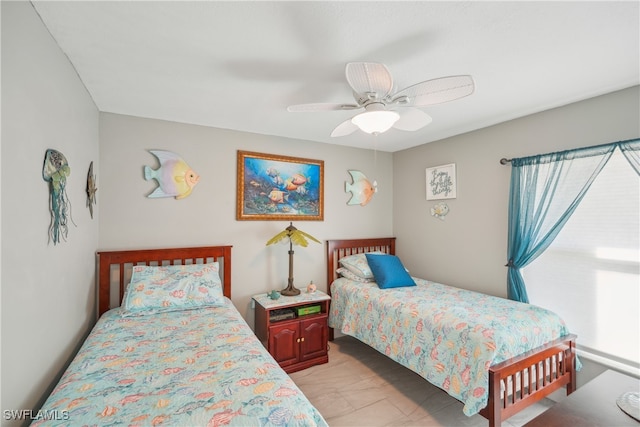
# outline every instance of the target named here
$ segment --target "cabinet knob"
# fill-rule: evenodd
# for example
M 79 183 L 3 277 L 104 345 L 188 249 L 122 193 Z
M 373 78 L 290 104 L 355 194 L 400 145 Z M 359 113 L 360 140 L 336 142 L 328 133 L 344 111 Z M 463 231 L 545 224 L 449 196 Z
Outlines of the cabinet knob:
M 303 338 L 302 336 L 301 341 L 304 342 L 304 337 Z

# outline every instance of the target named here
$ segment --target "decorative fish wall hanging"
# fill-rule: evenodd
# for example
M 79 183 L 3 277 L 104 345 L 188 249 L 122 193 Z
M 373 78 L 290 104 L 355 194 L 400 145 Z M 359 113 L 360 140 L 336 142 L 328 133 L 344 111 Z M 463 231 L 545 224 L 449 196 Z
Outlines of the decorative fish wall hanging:
M 87 177 L 86 194 L 87 192 L 87 205 L 90 212 L 91 218 L 93 218 L 93 205 L 96 204 L 96 199 L 95 194 L 97 191 L 96 183 L 96 179 L 93 170 L 93 160 L 90 165 Z
M 180 199 L 189 196 L 194 188 L 200 180 L 200 176 L 194 172 L 184 160 L 178 155 L 170 151 L 156 150 L 149 150 L 158 160 L 160 164 L 159 168 L 155 170 L 148 166 L 144 166 L 144 176 L 145 180 L 155 179 L 159 185 L 147 198 L 173 197 Z
M 49 202 L 49 207 L 51 215 L 51 222 L 49 228 L 49 241 L 53 241 L 54 245 L 60 242 L 61 238 L 65 240 L 68 234 L 68 222 L 70 218 L 73 224 L 71 216 L 71 205 L 66 190 L 67 177 L 70 175 L 70 169 L 66 157 L 60 152 L 49 148 L 46 152 L 43 169 L 43 179 L 49 183 L 49 189 L 50 193 Z
M 449 208 L 447 204 L 443 202 L 441 202 L 433 206 L 430 210 L 432 216 L 441 220 L 444 220 L 449 211 Z
M 347 203 L 349 205 L 358 205 L 364 206 L 370 202 L 377 190 L 377 184 L 374 180 L 372 184 L 367 177 L 362 172 L 355 170 L 348 170 L 348 172 L 351 176 L 353 183 L 345 182 L 345 192 L 351 192 L 352 195 L 350 199 Z

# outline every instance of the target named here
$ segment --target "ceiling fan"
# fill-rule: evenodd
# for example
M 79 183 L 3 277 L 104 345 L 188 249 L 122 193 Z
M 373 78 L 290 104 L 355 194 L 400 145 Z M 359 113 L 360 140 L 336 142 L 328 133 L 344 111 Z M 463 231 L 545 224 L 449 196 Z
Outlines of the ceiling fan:
M 331 134 L 332 137 L 346 136 L 359 129 L 367 133 L 376 134 L 382 133 L 392 128 L 408 131 L 415 131 L 431 123 L 432 118 L 417 107 L 422 107 L 451 101 L 470 95 L 474 92 L 474 82 L 471 76 L 467 75 L 450 76 L 424 81 L 394 92 L 393 78 L 385 65 L 380 63 L 360 62 L 353 62 L 346 65 L 346 79 L 352 90 L 356 103 L 346 104 L 316 103 L 292 105 L 286 109 L 290 112 L 309 112 L 355 110 L 365 109 L 364 111 L 338 125 Z

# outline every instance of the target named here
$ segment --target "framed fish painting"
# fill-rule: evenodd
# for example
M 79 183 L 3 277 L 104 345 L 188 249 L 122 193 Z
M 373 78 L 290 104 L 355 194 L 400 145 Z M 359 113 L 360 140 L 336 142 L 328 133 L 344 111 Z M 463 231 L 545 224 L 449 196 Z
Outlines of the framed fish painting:
M 237 220 L 324 220 L 324 161 L 244 151 L 239 150 L 237 154 Z

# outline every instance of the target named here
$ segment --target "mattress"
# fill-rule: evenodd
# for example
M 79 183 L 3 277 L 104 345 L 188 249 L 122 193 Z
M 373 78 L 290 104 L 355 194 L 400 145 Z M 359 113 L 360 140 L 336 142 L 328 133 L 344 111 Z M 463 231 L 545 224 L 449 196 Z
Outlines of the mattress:
M 564 322 L 557 314 L 539 307 L 415 278 L 416 286 L 380 290 L 375 282 L 366 283 L 340 278 L 333 282 L 331 289 L 332 301 L 329 317 L 329 326 L 360 340 L 420 375 L 464 404 L 463 412 L 467 415 L 477 414 L 488 403 L 488 367 L 523 353 L 569 333 Z
M 56 415 L 57 420 L 38 420 L 32 425 L 177 425 L 202 426 L 211 425 L 264 426 L 327 426 L 325 420 L 264 348 L 230 300 L 226 299 L 224 307 L 210 307 L 133 317 L 121 317 L 120 307 L 107 312 L 100 319 L 39 413 Z

